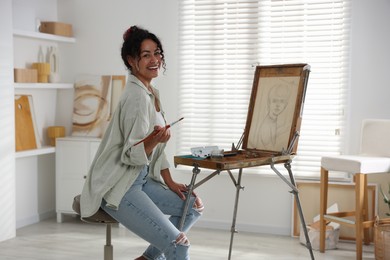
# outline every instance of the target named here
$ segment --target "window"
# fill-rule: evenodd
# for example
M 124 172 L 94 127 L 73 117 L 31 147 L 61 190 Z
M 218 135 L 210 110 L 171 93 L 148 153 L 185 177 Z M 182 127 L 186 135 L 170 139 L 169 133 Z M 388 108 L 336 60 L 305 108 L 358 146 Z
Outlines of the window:
M 311 67 L 297 155 L 292 165 L 295 176 L 307 178 L 319 176 L 320 156 L 327 154 L 341 154 L 343 146 L 342 141 L 345 118 L 344 114 L 349 71 L 349 1 L 313 0 L 235 0 L 180 0 L 180 77 L 179 81 L 180 91 L 180 114 L 186 118 L 181 125 L 178 141 L 178 153 L 183 154 L 189 153 L 191 147 L 210 145 L 216 145 L 228 151 L 233 143 L 237 143 L 244 131 L 255 66 L 259 64 L 264 65 L 298 63 L 308 63 Z M 269 169 L 262 167 L 255 171 L 266 173 Z

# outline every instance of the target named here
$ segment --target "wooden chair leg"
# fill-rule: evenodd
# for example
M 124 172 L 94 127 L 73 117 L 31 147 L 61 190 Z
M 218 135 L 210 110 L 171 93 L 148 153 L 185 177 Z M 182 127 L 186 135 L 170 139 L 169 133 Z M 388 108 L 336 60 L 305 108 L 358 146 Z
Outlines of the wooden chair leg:
M 362 244 L 364 232 L 363 221 L 363 211 L 365 207 L 365 201 L 364 196 L 365 196 L 364 192 L 365 188 L 365 180 L 366 178 L 364 174 L 358 173 L 359 174 L 355 174 L 355 220 L 356 242 L 356 258 L 357 260 L 361 260 L 362 258 Z
M 367 180 L 367 176 L 368 175 L 364 174 L 364 202 L 363 217 L 363 221 L 366 222 L 369 220 L 369 216 L 368 199 Z M 364 243 L 365 245 L 369 245 L 371 241 L 370 228 L 364 228 Z
M 320 191 L 320 252 L 325 252 L 325 246 L 326 226 L 326 222 L 324 219 L 324 215 L 327 214 L 327 209 L 328 189 L 328 170 L 327 170 L 322 167 L 321 168 Z

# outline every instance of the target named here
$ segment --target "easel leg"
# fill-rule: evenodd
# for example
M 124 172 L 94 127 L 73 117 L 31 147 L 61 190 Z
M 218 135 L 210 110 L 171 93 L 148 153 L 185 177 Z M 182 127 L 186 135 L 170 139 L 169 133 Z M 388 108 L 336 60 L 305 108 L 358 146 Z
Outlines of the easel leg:
M 312 249 L 311 243 L 309 238 L 307 229 L 300 202 L 298 190 L 296 189 L 291 192 L 294 194 L 297 207 L 300 218 L 301 223 L 304 233 L 306 240 L 306 246 L 309 250 L 311 258 L 313 260 L 315 259 L 314 256 Z M 291 183 L 295 188 L 296 186 L 295 181 L 291 168 L 290 160 L 284 164 L 284 165 L 288 172 L 290 177 Z
M 197 164 L 195 164 L 193 169 L 193 173 L 190 184 L 188 186 L 188 192 L 184 207 L 183 214 L 180 221 L 179 229 L 181 232 L 184 226 L 185 220 L 189 207 L 191 195 L 193 192 L 196 179 L 197 176 L 200 172 L 200 170 Z
M 241 186 L 242 168 L 240 168 L 239 171 L 237 183 L 235 183 L 236 189 L 236 194 L 234 208 L 232 224 L 231 229 L 231 234 L 229 250 L 228 260 L 232 259 L 231 258 L 232 249 L 233 245 L 234 234 L 237 233 L 236 226 L 236 220 L 238 209 L 239 198 L 240 190 L 244 188 Z M 231 174 L 230 171 L 229 174 Z

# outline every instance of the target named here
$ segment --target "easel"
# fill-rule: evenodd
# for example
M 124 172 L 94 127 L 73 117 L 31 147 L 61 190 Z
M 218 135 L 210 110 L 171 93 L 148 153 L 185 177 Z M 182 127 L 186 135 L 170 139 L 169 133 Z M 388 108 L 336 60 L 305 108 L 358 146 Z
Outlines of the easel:
M 241 184 L 242 174 L 244 168 L 269 165 L 274 172 L 290 187 L 295 198 L 306 240 L 306 246 L 309 250 L 311 259 L 315 259 L 313 253 L 301 207 L 298 191 L 291 168 L 291 162 L 296 151 L 303 108 L 304 99 L 310 68 L 309 64 L 286 64 L 282 65 L 262 66 L 256 67 L 245 130 L 236 147 L 232 144 L 232 151 L 224 153 L 224 157 L 216 158 L 200 158 L 192 156 L 174 156 L 175 165 L 193 166 L 191 182 L 188 187 L 188 194 L 192 194 L 193 190 L 223 171 L 228 173 L 236 189 L 236 195 L 235 199 L 228 259 L 230 260 L 234 236 L 236 232 L 236 221 L 240 192 L 243 188 Z M 277 118 L 285 109 L 286 113 L 285 117 L 290 119 L 291 127 L 287 137 L 277 134 Z M 197 176 L 200 172 L 200 168 L 216 170 L 200 181 L 196 183 Z M 268 142 L 264 143 L 261 137 L 261 127 L 265 127 L 269 134 L 271 129 L 275 131 L 265 137 L 273 145 L 268 148 Z M 190 195 L 186 200 L 184 209 L 180 224 L 182 230 L 190 202 Z M 289 175 L 290 181 L 276 169 L 274 165 L 283 163 Z M 274 102 L 274 110 L 271 116 L 271 108 L 265 109 L 264 106 Z M 239 169 L 237 180 L 232 173 L 233 169 Z M 266 111 L 265 116 L 260 113 Z M 242 146 L 242 150 L 238 149 Z M 285 151 L 284 147 L 288 147 Z
M 234 234 L 238 232 L 236 229 L 236 223 L 240 191 L 244 188 L 241 183 L 243 168 L 265 165 L 270 165 L 271 169 L 292 189 L 291 193 L 295 196 L 296 203 L 306 240 L 306 246 L 308 249 L 312 260 L 314 260 L 314 256 L 302 210 L 299 197 L 299 192 L 296 186 L 295 180 L 291 168 L 291 161 L 293 157 L 291 152 L 298 137 L 297 131 L 294 136 L 294 139 L 289 148 L 278 155 L 255 158 L 245 158 L 245 153 L 232 146 L 232 152 L 237 152 L 237 155 L 216 159 L 209 158 L 205 159 L 200 159 L 195 157 L 185 156 L 175 156 L 174 158 L 175 166 L 182 165 L 193 166 L 192 177 L 189 185 L 188 186 L 188 194 L 192 194 L 195 189 L 223 171 L 227 172 L 236 188 L 236 192 L 231 230 L 231 234 L 228 258 L 230 260 L 233 246 Z M 214 169 L 215 171 L 198 182 L 196 183 L 197 176 L 200 172 L 200 168 Z M 180 224 L 180 230 L 182 229 L 185 221 L 185 217 L 188 211 L 190 203 L 190 196 L 187 196 Z M 289 173 L 290 181 L 275 168 L 275 164 L 279 164 L 284 162 L 284 166 Z M 238 177 L 236 180 L 231 171 L 233 169 L 239 169 Z M 242 137 L 239 142 L 240 144 Z

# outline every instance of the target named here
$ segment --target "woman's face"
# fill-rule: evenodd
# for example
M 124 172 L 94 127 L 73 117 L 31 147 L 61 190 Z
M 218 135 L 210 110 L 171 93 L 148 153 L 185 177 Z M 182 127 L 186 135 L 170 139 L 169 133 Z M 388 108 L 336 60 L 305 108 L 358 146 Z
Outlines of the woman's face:
M 273 117 L 277 117 L 286 107 L 288 103 L 289 93 L 287 88 L 288 87 L 279 85 L 272 88 L 269 93 L 268 100 L 269 114 Z
M 132 74 L 145 84 L 145 86 L 149 86 L 152 79 L 157 77 L 161 64 L 162 57 L 161 52 L 156 43 L 153 40 L 147 39 L 141 43 L 140 55 L 138 59 L 135 59 L 131 57 L 128 58 L 129 63 L 132 67 Z
M 277 116 L 281 113 L 282 113 L 285 108 L 286 108 L 287 104 L 287 99 L 284 97 L 276 96 L 272 98 L 269 103 L 270 108 L 270 112 L 275 116 Z

